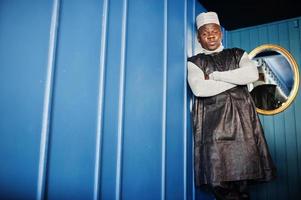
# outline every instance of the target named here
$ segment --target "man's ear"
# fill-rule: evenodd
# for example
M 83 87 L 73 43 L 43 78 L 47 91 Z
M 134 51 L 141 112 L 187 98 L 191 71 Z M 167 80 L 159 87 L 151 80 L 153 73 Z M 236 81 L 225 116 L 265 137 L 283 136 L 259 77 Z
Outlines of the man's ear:
M 199 32 L 197 32 L 197 39 L 200 44 L 200 42 L 201 40 L 199 36 Z
M 200 35 L 199 30 L 200 32 L 199 28 L 196 32 L 197 32 L 197 39 L 200 44 L 200 40 L 199 33 Z

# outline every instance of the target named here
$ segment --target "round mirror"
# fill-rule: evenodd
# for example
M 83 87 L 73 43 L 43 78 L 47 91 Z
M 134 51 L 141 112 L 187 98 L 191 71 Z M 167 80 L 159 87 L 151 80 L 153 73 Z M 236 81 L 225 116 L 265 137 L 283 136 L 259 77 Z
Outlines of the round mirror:
M 266 44 L 258 47 L 251 51 L 249 55 L 257 64 L 259 75 L 259 79 L 256 81 L 248 85 L 248 88 L 257 108 L 257 112 L 261 114 L 270 115 L 276 114 L 286 109 L 292 102 L 296 96 L 298 91 L 299 83 L 299 74 L 298 67 L 296 62 L 290 53 L 285 49 L 277 45 Z

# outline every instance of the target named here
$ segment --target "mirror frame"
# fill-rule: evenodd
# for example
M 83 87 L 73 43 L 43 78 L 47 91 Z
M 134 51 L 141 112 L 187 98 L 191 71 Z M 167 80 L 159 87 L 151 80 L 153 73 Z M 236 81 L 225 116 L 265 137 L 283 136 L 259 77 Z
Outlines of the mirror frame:
M 283 103 L 280 107 L 273 110 L 266 110 L 260 109 L 256 107 L 257 112 L 264 115 L 273 115 L 281 112 L 288 108 L 294 100 L 298 92 L 299 84 L 299 71 L 297 63 L 291 54 L 284 48 L 280 46 L 272 44 L 266 44 L 259 46 L 251 51 L 249 54 L 250 58 L 252 59 L 258 54 L 264 51 L 269 50 L 275 51 L 286 57 L 287 60 L 292 67 L 292 69 L 294 77 L 294 83 L 291 91 L 287 101 Z

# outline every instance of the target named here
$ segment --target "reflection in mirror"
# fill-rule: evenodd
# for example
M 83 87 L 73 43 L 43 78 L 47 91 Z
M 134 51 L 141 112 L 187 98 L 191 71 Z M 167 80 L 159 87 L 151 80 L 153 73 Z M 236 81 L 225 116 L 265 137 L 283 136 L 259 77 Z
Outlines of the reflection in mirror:
M 291 91 L 293 84 L 293 72 L 291 68 L 289 63 L 283 55 L 275 51 L 268 50 L 258 54 L 252 59 L 256 61 L 258 67 L 259 77 L 258 81 L 254 82 L 250 87 L 250 91 L 254 101 L 257 107 L 261 109 L 268 110 L 276 109 L 282 105 L 282 103 L 286 102 L 289 95 Z
M 251 84 L 248 85 L 249 90 L 257 108 L 257 111 L 262 114 L 275 114 L 280 112 L 287 108 L 293 100 L 297 93 L 299 82 L 299 77 L 298 68 L 296 63 L 292 56 L 284 49 L 276 45 L 263 45 L 253 50 L 250 54 L 251 57 L 257 64 L 259 75 L 259 79 Z

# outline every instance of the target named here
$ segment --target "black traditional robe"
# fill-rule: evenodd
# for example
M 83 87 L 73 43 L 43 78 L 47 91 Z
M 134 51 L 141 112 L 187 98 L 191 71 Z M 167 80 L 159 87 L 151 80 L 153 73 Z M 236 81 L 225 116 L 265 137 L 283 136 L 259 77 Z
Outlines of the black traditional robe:
M 235 87 L 212 97 L 195 97 L 192 113 L 194 137 L 195 173 L 195 181 L 197 186 L 204 184 L 212 184 L 227 181 L 249 180 L 256 181 L 267 181 L 275 177 L 276 171 L 269 152 L 260 121 L 256 112 L 256 108 L 246 85 L 239 85 Z M 237 48 L 225 49 L 221 52 L 208 55 L 203 54 L 199 54 L 188 59 L 188 61 L 192 62 L 198 66 L 204 73 L 208 75 L 214 71 L 227 71 L 239 68 L 239 63 L 244 51 Z

